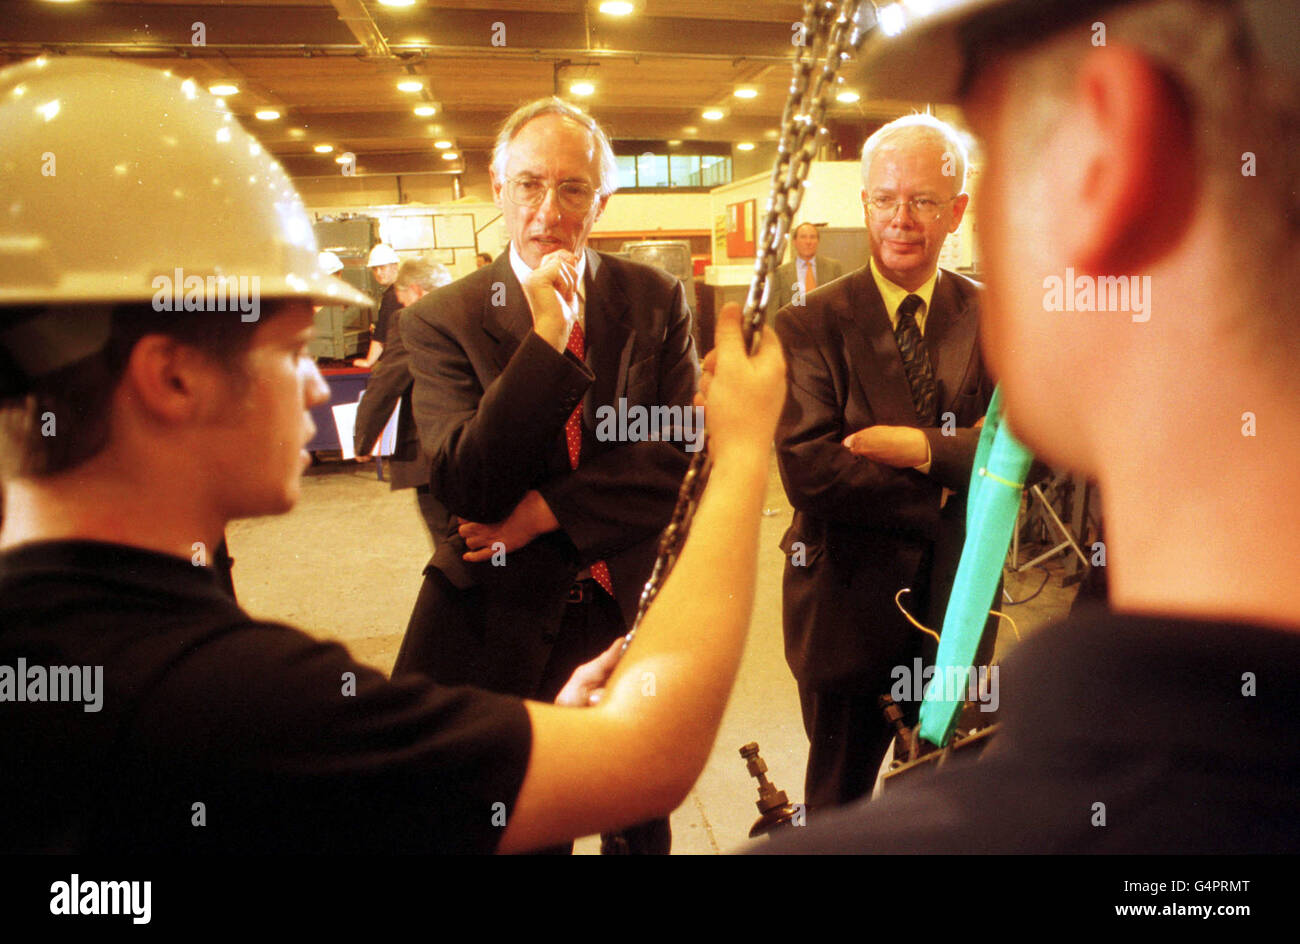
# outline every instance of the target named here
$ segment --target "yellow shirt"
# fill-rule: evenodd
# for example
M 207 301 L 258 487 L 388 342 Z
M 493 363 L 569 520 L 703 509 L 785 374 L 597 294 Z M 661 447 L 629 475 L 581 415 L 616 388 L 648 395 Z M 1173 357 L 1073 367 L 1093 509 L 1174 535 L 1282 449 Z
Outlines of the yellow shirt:
M 872 276 L 884 302 L 893 329 L 897 329 L 899 308 L 908 295 L 917 294 L 922 300 L 922 305 L 915 315 L 919 331 L 924 337 L 929 307 L 939 273 L 937 268 L 927 281 L 914 292 L 910 292 L 885 278 L 879 271 L 872 256 L 869 261 Z

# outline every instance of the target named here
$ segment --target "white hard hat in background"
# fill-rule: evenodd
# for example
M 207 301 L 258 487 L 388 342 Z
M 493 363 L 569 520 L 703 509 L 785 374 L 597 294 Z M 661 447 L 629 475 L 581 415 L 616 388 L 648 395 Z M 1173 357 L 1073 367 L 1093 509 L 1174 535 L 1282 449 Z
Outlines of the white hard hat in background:
M 260 299 L 298 298 L 372 306 L 371 299 L 322 269 L 310 220 L 287 174 L 216 98 L 190 80 L 183 81 L 157 70 L 106 58 L 44 57 L 0 71 L 0 257 L 0 306 L 148 302 L 156 296 L 156 277 L 256 277 Z
M 400 263 L 400 260 L 393 248 L 387 244 L 383 243 L 379 243 L 374 246 L 371 251 L 367 263 L 367 267 L 374 267 L 392 264 Z
M 333 274 L 342 270 L 344 265 L 337 255 L 331 251 L 322 251 L 319 255 L 321 269 L 328 274 Z

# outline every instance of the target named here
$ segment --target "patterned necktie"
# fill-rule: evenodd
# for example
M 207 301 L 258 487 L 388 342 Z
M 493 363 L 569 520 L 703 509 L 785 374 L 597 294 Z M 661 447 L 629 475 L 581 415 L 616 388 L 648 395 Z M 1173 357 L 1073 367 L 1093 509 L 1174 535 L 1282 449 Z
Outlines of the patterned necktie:
M 918 420 L 923 427 L 934 426 L 937 420 L 937 394 L 933 370 L 926 346 L 915 318 L 915 314 L 923 303 L 921 297 L 915 294 L 909 294 L 899 307 L 895 336 L 911 391 Z
M 571 468 L 576 469 L 579 465 L 582 437 L 581 427 L 582 403 L 580 402 L 575 408 L 566 422 L 565 433 L 569 459 Z M 585 336 L 580 322 L 575 322 L 570 333 L 566 349 L 581 361 L 585 361 Z M 612 597 L 614 593 L 610 571 L 605 561 L 601 560 L 592 564 L 590 568 L 592 578 Z
M 810 260 L 805 263 L 805 292 L 811 292 L 817 285 L 814 269 L 814 262 Z

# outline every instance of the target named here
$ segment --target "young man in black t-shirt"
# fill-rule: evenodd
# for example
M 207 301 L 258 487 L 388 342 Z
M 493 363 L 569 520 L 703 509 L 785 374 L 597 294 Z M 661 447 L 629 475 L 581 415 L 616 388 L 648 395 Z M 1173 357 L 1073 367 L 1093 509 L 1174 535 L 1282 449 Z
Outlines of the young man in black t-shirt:
M 208 560 L 230 519 L 286 512 L 295 503 L 313 429 L 308 411 L 329 395 L 310 357 L 313 300 L 352 299 L 352 289 L 320 271 L 305 212 L 282 171 L 217 102 L 169 75 L 120 62 L 69 57 L 0 71 L 0 124 L 7 128 L 0 168 L 39 168 L 44 151 L 80 155 L 76 173 L 5 177 L 15 202 L 0 224 L 0 243 L 33 248 L 27 275 L 0 283 L 0 457 L 5 503 L 0 549 L 0 845 L 2 851 L 523 851 L 664 815 L 684 798 L 707 758 L 738 663 L 749 616 L 768 451 L 783 395 L 784 368 L 777 344 L 747 358 L 736 309 L 721 318 L 708 402 L 713 469 L 687 545 L 633 646 L 620 659 L 616 647 L 577 671 L 555 706 L 437 685 L 416 677 L 393 683 L 293 628 L 251 620 L 216 584 Z M 215 282 L 185 274 L 214 269 L 253 293 L 184 310 L 169 292 L 210 291 Z M 111 201 L 95 219 L 123 237 L 101 241 L 108 258 L 94 259 L 81 231 L 86 205 Z M 60 120 L 51 122 L 22 102 L 59 100 Z M 542 317 L 564 318 L 557 295 L 541 299 Z M 164 198 L 170 214 L 166 233 L 151 225 Z M 117 185 L 122 165 L 132 167 L 130 188 Z M 567 369 L 559 352 L 546 369 Z

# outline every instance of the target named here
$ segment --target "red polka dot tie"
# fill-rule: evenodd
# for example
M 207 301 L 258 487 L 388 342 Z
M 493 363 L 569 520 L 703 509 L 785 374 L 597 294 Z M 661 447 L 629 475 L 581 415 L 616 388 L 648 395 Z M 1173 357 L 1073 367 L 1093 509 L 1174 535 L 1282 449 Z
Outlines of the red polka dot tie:
M 581 421 L 583 404 L 579 403 L 574 409 L 566 423 L 565 430 L 566 441 L 571 468 L 576 469 L 579 465 L 582 437 Z M 585 360 L 585 337 L 581 323 L 575 322 L 569 336 L 566 348 L 580 360 Z M 590 568 L 592 577 L 610 595 L 615 596 L 609 569 L 605 561 L 601 560 L 592 564 Z

